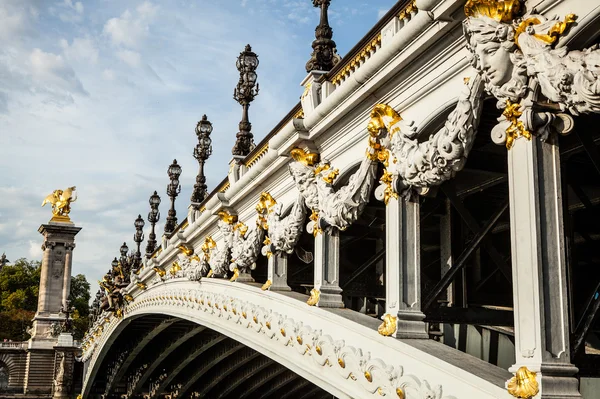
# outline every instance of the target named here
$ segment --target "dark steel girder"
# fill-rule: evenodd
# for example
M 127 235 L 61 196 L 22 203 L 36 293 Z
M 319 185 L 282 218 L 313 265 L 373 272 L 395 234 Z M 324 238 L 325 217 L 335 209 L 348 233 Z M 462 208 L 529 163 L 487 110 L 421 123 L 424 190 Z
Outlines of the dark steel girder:
M 252 396 L 257 389 L 263 387 L 273 379 L 286 372 L 291 373 L 288 369 L 283 366 L 279 364 L 274 364 L 264 372 L 263 378 L 252 379 L 248 386 L 243 386 L 239 389 L 243 389 L 243 393 L 239 397 L 239 399 L 243 399 L 247 397 L 255 397 Z

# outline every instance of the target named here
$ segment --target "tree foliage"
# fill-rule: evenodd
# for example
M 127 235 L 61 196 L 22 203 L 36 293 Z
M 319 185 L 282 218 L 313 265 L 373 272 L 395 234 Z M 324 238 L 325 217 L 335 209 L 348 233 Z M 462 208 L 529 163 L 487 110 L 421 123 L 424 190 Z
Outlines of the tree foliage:
M 30 338 L 26 331 L 32 324 L 32 320 L 37 308 L 41 269 L 41 261 L 31 261 L 21 258 L 12 264 L 4 266 L 0 271 L 0 340 L 7 339 L 15 341 L 22 341 Z M 90 297 L 90 285 L 83 274 L 79 274 L 71 278 L 70 306 L 74 307 L 75 311 L 71 315 L 73 322 L 75 339 L 81 339 L 88 326 L 89 303 Z

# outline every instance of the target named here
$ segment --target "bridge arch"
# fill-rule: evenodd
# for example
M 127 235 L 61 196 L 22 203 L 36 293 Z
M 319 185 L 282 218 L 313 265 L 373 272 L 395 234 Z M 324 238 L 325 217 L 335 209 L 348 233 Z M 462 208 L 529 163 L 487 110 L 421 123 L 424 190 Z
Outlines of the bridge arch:
M 18 385 L 19 381 L 16 382 L 19 365 L 17 364 L 18 360 L 15 356 L 9 353 L 2 353 L 0 356 L 0 388 L 10 388 Z M 2 370 L 5 370 L 6 376 L 6 386 L 3 386 L 2 376 L 1 374 Z
M 461 397 L 502 398 L 508 395 L 502 387 L 505 376 L 499 377 L 498 384 L 493 384 L 467 371 L 442 361 L 404 342 L 379 335 L 374 327 L 380 323 L 376 320 L 351 313 L 352 320 L 343 317 L 351 312 L 343 310 L 327 310 L 306 305 L 304 296 L 294 293 L 283 294 L 260 290 L 259 287 L 214 279 L 205 279 L 198 283 L 178 278 L 152 286 L 137 296 L 126 308 L 123 318 L 111 317 L 104 326 L 93 355 L 89 361 L 84 382 L 84 397 L 88 397 L 92 385 L 103 359 L 111 348 L 112 344 L 127 325 L 142 317 L 150 315 L 162 315 L 189 321 L 215 331 L 237 343 L 254 350 L 333 395 L 343 398 L 354 397 L 361 391 L 361 397 L 377 397 L 385 394 L 391 397 L 423 397 L 430 391 L 437 398 L 457 398 Z M 276 378 L 289 379 L 289 374 L 278 369 L 269 374 L 280 373 Z M 461 382 L 460 389 L 456 382 L 457 377 Z

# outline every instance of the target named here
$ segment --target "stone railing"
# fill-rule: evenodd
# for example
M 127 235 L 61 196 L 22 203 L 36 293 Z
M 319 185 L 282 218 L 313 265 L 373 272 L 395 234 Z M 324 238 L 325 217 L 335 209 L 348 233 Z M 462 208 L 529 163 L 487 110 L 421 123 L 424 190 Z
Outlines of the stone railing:
M 10 350 L 19 349 L 27 349 L 28 345 L 27 342 L 0 342 L 0 349 L 12 349 Z

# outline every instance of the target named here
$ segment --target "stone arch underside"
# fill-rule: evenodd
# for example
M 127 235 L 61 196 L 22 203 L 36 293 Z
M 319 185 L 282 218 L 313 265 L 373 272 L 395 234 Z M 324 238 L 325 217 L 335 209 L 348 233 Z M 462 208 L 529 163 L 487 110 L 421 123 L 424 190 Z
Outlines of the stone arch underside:
M 17 388 L 21 387 L 23 374 L 25 363 L 25 355 L 22 353 L 16 353 L 9 352 L 5 353 L 0 353 L 0 367 L 4 366 L 8 374 L 8 384 L 7 388 Z
M 87 361 L 83 397 L 89 397 L 93 393 L 102 393 L 106 386 L 108 373 L 121 376 L 119 381 L 111 381 L 113 395 L 150 393 L 150 397 L 177 391 L 180 397 L 188 397 L 193 391 L 208 397 L 303 397 L 330 397 L 378 397 L 385 394 L 396 398 L 401 391 L 409 398 L 425 397 L 430 392 L 442 390 L 441 398 L 508 398 L 503 386 L 505 373 L 494 380 L 488 375 L 485 379 L 443 361 L 402 341 L 380 336 L 375 329 L 378 321 L 369 318 L 351 321 L 344 316 L 344 310 L 326 310 L 305 305 L 305 296 L 293 293 L 287 295 L 262 291 L 258 287 L 214 279 L 205 279 L 198 283 L 180 279 L 158 284 L 145 290 L 128 305 L 123 319 L 109 318 L 95 344 L 94 355 Z M 127 370 L 113 370 L 118 359 L 130 356 L 120 354 L 121 343 L 132 340 L 129 330 L 138 335 L 147 318 L 154 318 L 153 323 L 175 319 L 168 328 L 155 336 L 128 366 Z

